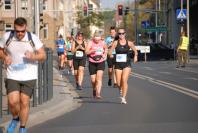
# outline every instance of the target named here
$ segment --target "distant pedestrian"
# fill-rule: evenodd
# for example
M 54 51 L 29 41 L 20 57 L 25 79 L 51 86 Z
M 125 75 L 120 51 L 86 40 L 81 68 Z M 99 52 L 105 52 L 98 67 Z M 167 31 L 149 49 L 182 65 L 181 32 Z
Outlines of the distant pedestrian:
M 66 56 L 65 53 L 66 55 L 65 48 L 65 40 L 64 40 L 62 35 L 59 35 L 58 40 L 57 38 L 56 43 L 58 58 L 58 63 L 59 69 L 63 69 L 64 68 L 64 64 Z
M 69 68 L 68 71 L 68 75 L 71 71 L 72 75 L 74 75 L 73 60 L 72 45 L 74 41 L 73 37 L 68 37 L 68 39 L 66 43 L 66 48 L 67 62 Z
M 78 90 L 82 90 L 82 84 L 84 76 L 84 70 L 86 63 L 86 58 L 85 51 L 87 44 L 84 39 L 83 33 L 79 31 L 76 36 L 76 41 L 73 42 L 72 47 L 72 51 L 74 55 L 73 56 L 73 60 L 74 72 L 76 83 L 76 89 Z
M 27 31 L 27 22 L 25 18 L 20 17 L 15 19 L 14 24 L 14 31 L 6 32 L 4 35 L 3 40 L 0 44 L 0 57 L 4 62 L 7 67 L 5 84 L 8 96 L 9 107 L 13 118 L 7 129 L 7 133 L 14 133 L 18 123 L 20 123 L 19 133 L 26 133 L 26 124 L 28 119 L 29 111 L 29 106 L 31 96 L 36 85 L 36 80 L 38 76 L 38 66 L 37 61 L 42 61 L 46 59 L 46 56 L 43 45 L 37 36 Z
M 185 67 L 187 63 L 188 51 L 189 42 L 189 38 L 186 36 L 184 31 L 182 32 L 181 33 L 180 42 L 179 42 L 177 50 L 177 55 L 178 63 L 176 67 L 178 68 L 181 67 Z
M 121 98 L 121 103 L 123 104 L 127 104 L 126 98 L 128 87 L 128 79 L 131 72 L 131 56 L 130 58 L 129 53 L 130 49 L 132 49 L 134 53 L 134 55 L 133 59 L 134 63 L 136 63 L 138 59 L 137 57 L 138 55 L 137 51 L 133 42 L 126 40 L 125 35 L 126 37 L 125 29 L 121 28 L 119 28 L 118 32 L 119 38 L 118 40 L 113 42 L 112 46 L 109 52 L 109 56 L 113 58 L 113 57 L 112 53 L 115 48 L 116 54 L 116 58 L 115 69 L 117 84 L 118 84 Z
M 101 40 L 101 35 L 96 31 L 94 34 L 93 38 L 94 39 L 89 42 L 87 47 L 86 49 L 86 53 L 89 57 L 89 72 L 91 77 L 91 81 L 93 89 L 93 96 L 98 99 L 102 98 L 101 97 L 102 82 L 104 69 L 105 69 L 105 62 L 107 51 L 106 52 L 107 47 L 103 40 Z

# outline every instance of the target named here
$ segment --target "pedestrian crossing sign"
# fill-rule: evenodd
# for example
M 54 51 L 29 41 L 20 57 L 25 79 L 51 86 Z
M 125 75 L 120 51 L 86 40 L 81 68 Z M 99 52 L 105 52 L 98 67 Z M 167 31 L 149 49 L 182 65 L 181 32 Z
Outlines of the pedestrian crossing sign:
M 187 19 L 187 10 L 186 9 L 182 9 L 181 11 L 181 9 L 177 9 L 176 12 L 177 16 L 177 20 L 180 20 Z

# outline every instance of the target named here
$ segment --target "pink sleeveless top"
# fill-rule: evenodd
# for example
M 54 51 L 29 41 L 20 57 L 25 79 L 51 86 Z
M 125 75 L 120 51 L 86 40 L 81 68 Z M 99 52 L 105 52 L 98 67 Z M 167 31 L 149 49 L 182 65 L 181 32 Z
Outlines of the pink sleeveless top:
M 105 51 L 104 46 L 105 45 L 104 42 L 100 41 L 97 45 L 94 41 L 92 41 L 92 45 L 90 49 L 90 50 L 94 50 L 97 52 L 92 53 L 88 56 L 91 56 L 89 57 L 89 61 L 93 63 L 100 63 L 104 61 L 103 55 L 104 56 Z M 95 59 L 94 61 L 94 57 L 98 57 L 102 57 L 102 58 L 100 58 L 100 59 L 96 61 Z

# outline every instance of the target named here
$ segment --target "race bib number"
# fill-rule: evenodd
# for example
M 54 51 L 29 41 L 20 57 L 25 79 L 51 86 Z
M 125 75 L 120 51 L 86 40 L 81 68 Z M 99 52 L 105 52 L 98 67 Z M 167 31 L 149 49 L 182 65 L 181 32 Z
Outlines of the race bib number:
M 76 57 L 83 57 L 83 51 L 76 51 L 76 55 L 75 53 Z
M 116 62 L 127 62 L 127 54 L 116 54 Z
M 96 55 L 102 55 L 103 53 L 103 49 L 100 49 L 96 50 Z
M 11 65 L 11 69 L 16 71 L 23 70 L 27 68 L 27 65 L 22 63 L 20 64 L 15 64 Z
M 64 46 L 63 45 L 59 45 L 59 48 L 64 48 Z

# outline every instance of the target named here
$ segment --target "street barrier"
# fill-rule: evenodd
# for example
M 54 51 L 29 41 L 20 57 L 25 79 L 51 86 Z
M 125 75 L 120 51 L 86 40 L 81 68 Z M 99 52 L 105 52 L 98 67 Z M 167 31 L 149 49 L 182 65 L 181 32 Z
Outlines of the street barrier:
M 47 59 L 43 62 L 39 62 L 38 65 L 38 78 L 36 88 L 34 89 L 31 103 L 32 107 L 36 107 L 38 105 L 42 104 L 47 101 L 53 98 L 53 52 L 51 48 L 45 48 Z M 2 100 L 3 98 L 3 89 L 5 89 L 5 87 L 2 82 L 4 78 L 3 71 L 2 63 L 0 60 L 0 123 L 3 116 L 3 114 L 9 114 L 9 110 L 8 106 L 6 110 L 4 110 L 8 113 L 3 113 L 3 102 L 6 102 Z

